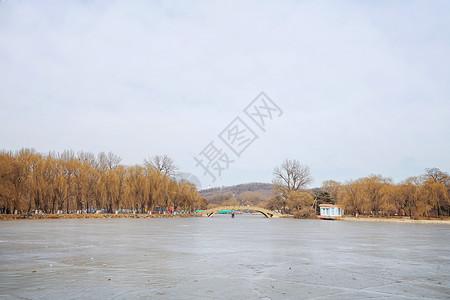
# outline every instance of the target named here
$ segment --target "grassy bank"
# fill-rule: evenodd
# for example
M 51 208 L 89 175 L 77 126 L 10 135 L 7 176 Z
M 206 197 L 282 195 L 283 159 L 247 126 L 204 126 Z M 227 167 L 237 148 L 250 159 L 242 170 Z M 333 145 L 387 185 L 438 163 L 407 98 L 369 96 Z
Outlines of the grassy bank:
M 339 220 L 345 221 L 366 222 L 378 222 L 399 223 L 405 223 L 426 224 L 445 224 L 450 225 L 450 219 L 421 219 L 417 220 L 406 218 L 389 218 L 361 217 L 355 218 L 357 217 L 349 217 L 345 216 L 347 217 L 343 217 Z

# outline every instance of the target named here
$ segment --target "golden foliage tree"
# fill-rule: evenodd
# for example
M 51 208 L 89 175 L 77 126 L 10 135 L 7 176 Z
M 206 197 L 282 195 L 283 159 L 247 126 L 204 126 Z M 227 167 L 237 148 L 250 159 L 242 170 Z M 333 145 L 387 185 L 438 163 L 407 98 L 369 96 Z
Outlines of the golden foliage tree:
M 120 210 L 126 210 L 140 212 L 147 210 L 154 210 L 156 206 L 169 207 L 186 210 L 192 209 L 195 203 L 199 207 L 206 207 L 206 200 L 200 196 L 195 186 L 187 182 L 179 183 L 171 176 L 176 169 L 171 159 L 163 155 L 161 160 L 163 168 L 157 168 L 153 165 L 127 167 L 120 164 L 120 157 L 112 153 L 100 153 L 97 157 L 93 153 L 66 151 L 60 154 L 51 153 L 43 155 L 29 149 L 23 149 L 17 152 L 0 152 L 0 213 L 29 213 L 35 210 L 47 213 L 54 213 L 61 210 L 66 213 L 81 212 L 91 212 L 102 209 L 111 213 Z
M 341 190 L 338 194 L 338 203 L 344 206 L 347 214 L 359 215 L 358 214 L 377 216 L 408 216 L 413 218 L 426 217 L 450 217 L 450 203 L 449 196 L 450 182 L 448 174 L 436 168 L 426 169 L 426 174 L 420 176 L 410 177 L 398 184 L 394 184 L 391 179 L 373 175 L 371 176 L 350 181 L 343 185 Z

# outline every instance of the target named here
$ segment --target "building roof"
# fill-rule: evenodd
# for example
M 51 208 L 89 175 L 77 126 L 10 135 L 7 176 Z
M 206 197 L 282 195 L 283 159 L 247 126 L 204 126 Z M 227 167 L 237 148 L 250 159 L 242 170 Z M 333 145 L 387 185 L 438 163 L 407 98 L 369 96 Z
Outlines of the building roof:
M 343 207 L 339 205 L 327 204 L 320 204 L 319 207 L 323 208 L 327 208 L 334 207 L 343 208 Z

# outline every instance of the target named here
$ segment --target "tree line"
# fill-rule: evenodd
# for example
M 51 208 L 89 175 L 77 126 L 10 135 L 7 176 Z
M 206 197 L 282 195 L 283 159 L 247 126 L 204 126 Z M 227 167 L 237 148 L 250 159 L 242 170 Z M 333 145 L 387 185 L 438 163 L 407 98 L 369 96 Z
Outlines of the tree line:
M 51 153 L 44 155 L 29 149 L 24 149 L 15 152 L 9 151 L 0 151 L 0 212 L 5 213 L 28 213 L 37 210 L 47 213 L 53 213 L 60 211 L 67 213 L 72 213 L 78 211 L 90 212 L 103 209 L 110 213 L 120 210 L 132 210 L 138 212 L 154 210 L 158 207 L 186 210 L 206 207 L 206 200 L 199 195 L 195 186 L 188 182 L 177 182 L 174 177 L 177 169 L 172 159 L 165 155 L 152 157 L 144 161 L 144 165 L 126 166 L 120 164 L 122 158 L 110 152 L 94 155 L 94 153 L 66 151 L 62 153 Z
M 357 215 L 359 214 L 377 216 L 408 216 L 412 218 L 446 217 L 450 217 L 450 178 L 448 174 L 436 168 L 427 168 L 424 175 L 411 177 L 399 183 L 394 183 L 392 179 L 383 177 L 379 175 L 374 175 L 350 181 L 342 185 L 338 184 L 331 189 L 330 199 L 343 206 L 347 214 Z
M 377 175 L 373 175 L 342 183 L 331 180 L 325 181 L 320 188 L 306 189 L 313 180 L 308 166 L 302 164 L 296 160 L 286 160 L 279 167 L 274 168 L 273 195 L 265 207 L 293 214 L 299 217 L 309 217 L 318 213 L 320 204 L 328 203 L 342 205 L 347 215 L 363 215 L 384 217 L 389 216 L 407 216 L 413 218 L 450 217 L 450 178 L 449 174 L 437 168 L 427 168 L 423 175 L 410 177 L 396 184 L 392 179 Z
M 176 182 L 175 177 L 177 170 L 173 160 L 165 155 L 152 157 L 144 161 L 143 165 L 127 166 L 120 164 L 122 158 L 110 152 L 96 155 L 91 153 L 67 151 L 44 155 L 29 149 L 24 149 L 14 152 L 0 151 L 0 213 L 23 213 L 38 210 L 48 214 L 60 211 L 67 213 L 78 211 L 90 212 L 101 209 L 111 213 L 120 210 L 131 210 L 136 212 L 153 211 L 156 207 L 172 208 L 176 210 L 205 209 L 209 203 L 197 191 L 196 187 L 188 182 Z M 395 216 L 422 217 L 450 217 L 450 175 L 436 168 L 425 169 L 424 175 L 410 177 L 399 183 L 394 183 L 392 179 L 377 175 L 373 175 L 342 183 L 331 180 L 325 181 L 320 188 L 311 189 L 307 188 L 313 181 L 309 167 L 295 160 L 286 160 L 274 170 L 272 198 L 257 192 L 240 193 L 237 197 L 232 193 L 213 195 L 214 203 L 255 205 L 292 214 L 298 217 L 309 217 L 318 213 L 319 205 L 324 203 L 337 204 L 343 206 L 347 215 Z

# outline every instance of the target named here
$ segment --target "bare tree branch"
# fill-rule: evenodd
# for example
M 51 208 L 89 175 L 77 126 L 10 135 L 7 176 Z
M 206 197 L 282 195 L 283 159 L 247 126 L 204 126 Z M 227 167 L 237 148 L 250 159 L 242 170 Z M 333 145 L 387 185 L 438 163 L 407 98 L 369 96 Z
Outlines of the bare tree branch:
M 179 167 L 175 165 L 175 161 L 173 159 L 166 155 L 156 155 L 152 157 L 144 160 L 144 163 L 147 168 L 152 168 L 168 176 L 169 177 L 173 177 L 177 175 Z
M 313 179 L 310 173 L 310 170 L 308 166 L 302 164 L 296 160 L 288 160 L 288 159 L 283 162 L 281 166 L 274 169 L 274 177 L 273 182 L 279 191 L 284 191 L 288 192 L 293 191 L 297 191 L 307 186 L 313 182 Z

